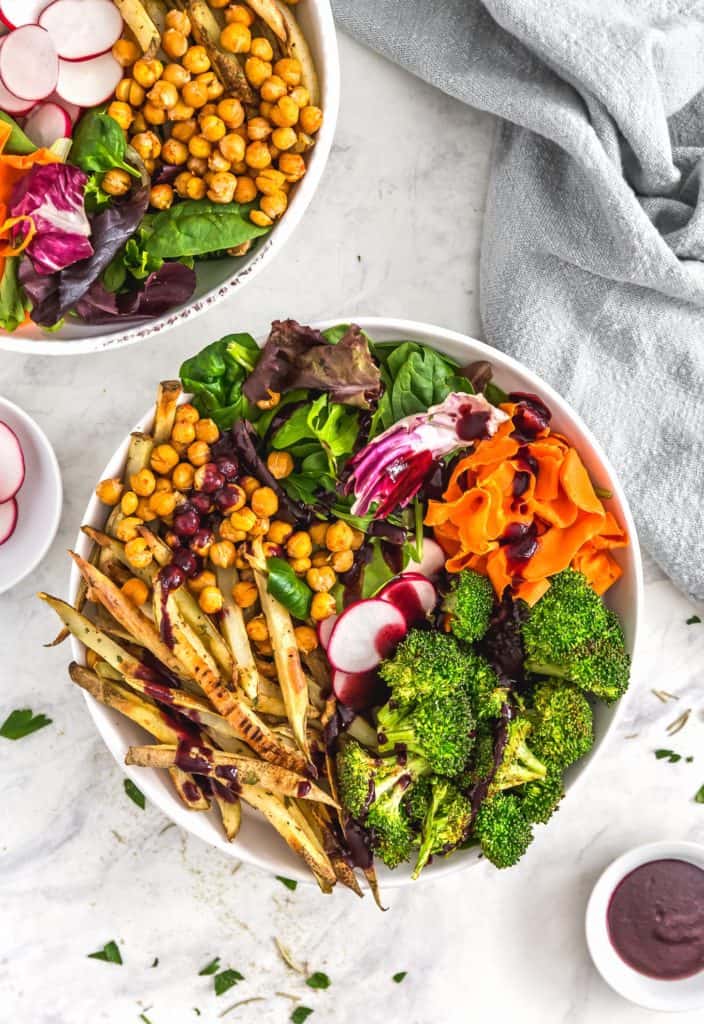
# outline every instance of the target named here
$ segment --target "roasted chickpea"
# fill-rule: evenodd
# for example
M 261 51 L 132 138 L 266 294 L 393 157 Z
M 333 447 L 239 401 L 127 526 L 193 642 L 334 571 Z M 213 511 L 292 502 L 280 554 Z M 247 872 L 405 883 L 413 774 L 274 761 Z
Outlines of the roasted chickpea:
M 274 520 L 270 525 L 267 538 L 271 543 L 278 545 L 284 545 L 293 532 L 292 525 L 281 520 Z
M 142 112 L 146 122 L 151 125 L 160 126 L 166 123 L 167 117 L 167 111 L 163 108 L 158 107 L 150 102 L 147 102 L 142 109 Z
M 307 89 L 303 85 L 298 85 L 291 89 L 289 93 L 290 98 L 302 109 L 308 105 L 310 101 L 310 95 Z
M 109 506 L 115 506 L 120 500 L 123 490 L 123 483 L 117 478 L 111 478 L 100 481 L 95 490 L 96 495 L 101 502 Z
M 272 127 L 263 117 L 254 117 L 247 122 L 247 138 L 253 141 L 262 141 L 266 139 L 271 135 Z
M 121 196 L 126 194 L 130 189 L 132 180 L 130 176 L 125 170 L 114 168 L 103 175 L 101 183 L 103 190 L 112 196 Z
M 290 475 L 294 467 L 294 462 L 292 457 L 289 452 L 279 451 L 271 451 L 267 457 L 267 467 L 272 474 L 277 479 L 283 479 Z
M 191 80 L 191 75 L 180 63 L 170 63 L 164 69 L 161 80 L 173 85 L 180 90 L 185 84 Z
M 212 202 L 224 204 L 233 202 L 237 182 L 236 177 L 230 173 L 222 171 L 214 173 L 210 179 L 207 195 Z
M 235 201 L 244 204 L 253 201 L 257 194 L 257 190 L 254 182 L 251 177 L 245 175 L 238 177 L 235 193 Z
M 209 115 L 199 120 L 201 134 L 210 142 L 218 142 L 226 135 L 226 127 L 224 121 L 215 115 Z
M 182 64 L 191 74 L 201 74 L 211 69 L 211 64 L 206 49 L 200 45 L 189 46 L 183 57 Z
M 224 8 L 228 6 L 229 0 L 209 0 L 210 5 L 213 9 L 217 9 Z
M 295 559 L 305 558 L 309 557 L 312 551 L 312 543 L 310 535 L 304 531 L 297 531 L 290 536 L 286 545 L 286 550 L 289 557 Z
M 301 112 L 297 104 L 288 96 L 282 96 L 276 103 L 271 112 L 271 120 L 277 127 L 291 127 L 297 124 L 300 116 Z
M 278 164 L 278 168 L 285 176 L 287 181 L 291 183 L 298 181 L 305 175 L 306 167 L 304 160 L 299 154 L 289 153 L 284 153 L 279 157 Z
M 201 572 L 193 579 L 189 581 L 188 585 L 191 590 L 196 593 L 200 593 L 205 587 L 216 587 L 216 577 L 214 573 L 206 570 Z
M 325 550 L 321 550 L 314 553 L 311 559 L 311 563 L 314 568 L 319 568 L 331 564 L 331 554 Z
M 328 592 L 315 593 L 311 603 L 311 618 L 315 621 L 321 621 L 336 613 L 337 610 L 335 598 Z
M 186 143 L 196 134 L 197 128 L 196 119 L 191 117 L 173 125 L 171 131 L 171 137 L 180 141 Z
M 202 108 L 201 108 L 198 114 L 199 127 L 205 118 L 211 116 L 217 116 L 217 104 L 213 102 L 209 102 Z
M 276 75 L 272 75 L 263 82 L 260 88 L 260 94 L 263 101 L 274 103 L 287 94 L 287 86 L 283 79 Z
M 302 71 L 300 63 L 296 58 L 283 58 L 274 63 L 274 72 L 289 86 L 296 86 L 300 84 Z
M 160 491 L 156 491 L 149 499 L 149 506 L 154 515 L 161 518 L 167 518 L 172 515 L 177 503 L 176 495 L 172 492 Z
M 254 13 L 246 6 L 240 4 L 236 4 L 227 8 L 225 12 L 225 17 L 228 24 L 235 22 L 239 22 L 248 27 L 252 25 L 255 19 Z
M 350 549 L 345 551 L 335 552 L 331 555 L 331 566 L 336 573 L 344 573 L 349 571 L 352 567 L 354 563 L 354 552 Z
M 279 171 L 273 168 L 267 168 L 257 175 L 255 182 L 258 189 L 263 195 L 273 195 L 282 189 L 285 181 L 284 175 Z
M 130 477 L 130 484 L 133 491 L 140 497 L 148 497 L 154 492 L 156 484 L 156 480 L 153 472 L 147 468 L 143 468 Z
M 138 134 L 147 130 L 147 124 L 141 111 L 142 110 L 136 112 L 129 130 L 134 135 Z
M 256 225 L 263 228 L 270 227 L 273 223 L 272 219 L 261 210 L 252 210 L 249 215 L 251 221 Z
M 188 49 L 188 39 L 185 35 L 175 28 L 167 28 L 162 35 L 161 45 L 163 50 L 170 59 L 175 60 L 182 58 Z
M 265 537 L 269 531 L 270 525 L 270 519 L 267 517 L 258 517 L 255 522 L 255 523 L 249 531 L 249 538 Z
M 212 151 L 212 144 L 201 134 L 196 134 L 188 141 L 188 149 L 192 156 L 205 159 L 209 157 Z
M 155 516 L 149 505 L 149 499 L 145 497 L 146 498 L 139 498 L 138 505 L 135 515 L 146 523 L 154 520 Z
M 303 558 L 291 559 L 289 560 L 289 564 L 295 573 L 300 576 L 304 577 L 312 565 L 311 558 L 309 557 L 301 557 Z
M 116 61 L 123 67 L 129 67 L 135 63 L 141 56 L 141 51 L 134 41 L 123 39 L 118 39 L 112 47 L 112 54 Z
M 229 129 L 233 130 L 239 127 L 244 123 L 245 117 L 244 107 L 238 99 L 231 98 L 227 98 L 220 101 L 217 106 L 217 114 L 225 123 Z
M 318 647 L 319 643 L 316 631 L 311 626 L 299 626 L 294 629 L 294 633 L 298 649 L 304 653 L 310 653 Z
M 245 142 L 240 136 L 234 133 L 230 133 L 221 138 L 218 144 L 219 150 L 222 155 L 230 164 L 244 160 L 245 148 Z
M 246 631 L 250 639 L 255 642 L 262 642 L 268 640 L 269 634 L 267 624 L 263 616 L 259 615 L 249 620 L 246 626 Z
M 321 127 L 323 118 L 322 111 L 318 106 L 305 106 L 300 113 L 299 123 L 303 131 L 310 135 L 315 134 Z
M 187 456 L 192 465 L 198 467 L 203 465 L 210 460 L 210 448 L 204 441 L 195 441 L 187 448 Z
M 362 531 L 352 527 L 352 541 L 350 546 L 353 551 L 356 551 L 360 549 L 364 543 L 365 537 L 364 533 Z
M 228 518 L 233 529 L 243 530 L 247 533 L 256 525 L 257 517 L 253 511 L 247 507 L 242 507 L 241 509 L 232 512 Z
M 283 191 L 278 191 L 268 195 L 264 195 L 260 201 L 260 208 L 269 218 L 275 219 L 279 217 L 285 212 L 287 205 L 287 197 Z
M 139 537 L 138 528 L 143 525 L 143 520 L 135 516 L 129 516 L 121 520 L 116 526 L 115 533 L 117 539 L 125 543 Z
M 187 162 L 187 167 L 190 172 L 200 177 L 203 177 L 209 169 L 209 158 L 205 158 L 190 156 Z
M 128 103 L 117 101 L 113 101 L 107 109 L 107 113 L 124 131 L 128 130 L 132 122 L 134 115 L 132 109 Z
M 250 581 L 239 581 L 234 586 L 232 590 L 232 595 L 238 607 L 245 609 L 253 606 L 258 601 L 258 593 L 256 585 Z
M 197 423 L 200 418 L 200 414 L 196 408 L 192 403 L 188 402 L 178 406 L 176 410 L 175 417 L 175 422 L 186 422 L 194 424 Z
M 184 164 L 188 158 L 189 152 L 186 144 L 173 138 L 170 138 L 164 142 L 161 155 L 163 161 L 167 164 L 177 166 Z
M 133 136 L 131 143 L 134 148 L 142 159 L 155 159 L 159 157 L 161 152 L 161 142 L 158 136 L 152 131 L 144 131 Z
M 174 191 L 171 185 L 165 183 L 154 186 L 150 189 L 150 204 L 153 208 L 161 210 L 169 209 L 173 203 L 174 197 Z
M 220 590 L 215 586 L 209 586 L 200 591 L 198 602 L 201 610 L 208 614 L 214 614 L 220 611 L 223 606 L 223 596 Z
M 316 522 L 309 527 L 309 532 L 314 544 L 319 547 L 324 545 L 325 541 L 325 536 L 328 524 L 324 522 Z
M 279 501 L 278 497 L 272 488 L 265 486 L 259 488 L 252 493 L 250 500 L 250 504 L 253 511 L 258 517 L 271 517 L 277 513 L 279 508 Z
M 165 476 L 169 474 L 179 462 L 178 454 L 172 446 L 166 443 L 163 443 L 156 446 L 152 451 L 150 458 L 150 467 L 156 473 Z
M 220 535 L 222 539 L 230 540 L 234 543 L 238 543 L 246 540 L 247 536 L 246 531 L 234 528 L 228 519 L 224 519 L 220 525 Z
M 149 589 L 146 583 L 136 577 L 132 577 L 123 584 L 121 590 L 123 594 L 134 606 L 139 607 L 145 604 L 149 596 Z
M 120 508 L 124 516 L 131 516 L 136 512 L 139 502 L 138 497 L 134 491 L 131 490 L 124 493 L 120 501 Z
M 192 30 L 191 22 L 189 16 L 184 12 L 173 10 L 167 13 L 164 20 L 167 28 L 176 30 L 187 37 L 191 34 Z
M 351 549 L 353 536 L 351 527 L 346 523 L 342 521 L 337 521 L 328 527 L 325 538 L 325 544 L 329 551 L 334 552 L 344 551 Z
M 157 477 L 156 482 L 155 492 L 173 492 L 173 487 L 171 481 L 165 476 Z
M 179 95 L 176 86 L 169 82 L 162 79 L 155 83 L 155 84 L 148 94 L 149 101 L 155 106 L 161 109 L 170 110 L 176 105 L 179 99 Z
M 331 566 L 325 565 L 319 568 L 313 567 L 306 572 L 306 581 L 313 591 L 318 592 L 326 592 L 332 589 L 336 582 L 336 575 Z
M 128 77 L 121 80 L 118 84 L 115 90 L 115 99 L 122 102 L 129 102 L 129 87 L 132 80 Z
M 156 59 L 148 60 L 142 58 L 136 61 L 132 69 L 132 77 L 145 89 L 151 89 L 163 73 L 164 67 L 161 61 Z
M 188 445 L 192 443 L 195 439 L 195 425 L 187 421 L 177 419 L 172 429 L 171 436 L 172 442 Z
M 246 475 L 239 481 L 248 499 L 253 492 L 261 486 L 258 480 L 254 476 Z
M 211 418 L 201 418 L 196 425 L 196 439 L 212 444 L 220 438 L 220 432 L 218 426 Z
M 205 181 L 188 171 L 179 174 L 175 180 L 174 184 L 176 191 L 182 198 L 199 199 L 204 198 L 206 191 Z
M 210 549 L 209 554 L 210 561 L 215 565 L 222 568 L 228 568 L 234 565 L 236 553 L 234 543 L 228 540 L 222 540 L 213 544 Z
M 198 110 L 204 107 L 208 102 L 207 88 L 203 83 L 196 80 L 188 82 L 184 85 L 181 91 L 182 102 L 186 105 L 194 110 Z
M 252 86 L 256 89 L 260 88 L 264 81 L 272 75 L 272 66 L 270 62 L 264 61 L 257 57 L 249 56 L 245 63 L 245 75 Z
M 224 93 L 224 87 L 212 70 L 198 76 L 198 81 L 205 85 L 209 101 L 214 101 L 219 99 Z
M 260 170 L 268 167 L 271 163 L 271 156 L 265 143 L 260 141 L 253 141 L 246 147 L 245 156 L 245 161 L 248 166 L 256 170 Z
M 232 53 L 248 53 L 250 49 L 252 40 L 250 29 L 241 22 L 235 21 L 226 25 L 220 35 L 220 44 L 222 48 Z
M 193 484 L 194 474 L 194 468 L 190 463 L 184 462 L 180 462 L 174 469 L 172 473 L 172 483 L 174 487 L 183 492 L 190 490 Z
M 273 49 L 270 42 L 265 37 L 256 37 L 251 40 L 250 52 L 252 56 L 255 56 L 267 62 L 271 62 L 273 58 Z
M 297 135 L 295 131 L 292 127 L 284 127 L 282 128 L 277 128 L 272 132 L 271 141 L 279 151 L 285 151 L 294 146 L 297 140 Z

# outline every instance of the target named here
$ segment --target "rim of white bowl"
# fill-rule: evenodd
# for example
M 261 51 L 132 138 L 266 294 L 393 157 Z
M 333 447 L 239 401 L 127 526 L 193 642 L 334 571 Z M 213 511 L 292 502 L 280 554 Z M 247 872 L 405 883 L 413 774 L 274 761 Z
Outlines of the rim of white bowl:
M 340 68 L 338 43 L 332 11 L 329 0 L 308 0 L 312 5 L 321 31 L 321 56 L 324 66 L 322 93 L 323 123 L 311 153 L 306 174 L 296 186 L 292 200 L 284 216 L 256 248 L 250 260 L 226 280 L 212 288 L 197 300 L 153 320 L 136 324 L 116 333 L 87 336 L 81 339 L 32 339 L 0 331 L 0 350 L 31 355 L 63 356 L 111 351 L 141 342 L 192 320 L 226 298 L 230 298 L 249 283 L 284 247 L 302 220 L 317 190 L 327 164 L 335 134 L 340 102 Z
M 594 965 L 605 982 L 625 1000 L 647 1009 L 668 1012 L 685 1012 L 704 1007 L 704 971 L 683 979 L 661 980 L 644 975 L 630 967 L 619 955 L 613 946 L 608 933 L 607 912 L 611 895 L 623 879 L 637 868 L 654 861 L 664 859 L 682 860 L 704 870 L 704 845 L 691 841 L 661 840 L 633 847 L 612 861 L 600 875 L 591 892 L 585 912 L 585 929 L 587 945 Z
M 53 491 L 56 497 L 55 507 L 42 542 L 39 546 L 33 561 L 10 579 L 0 581 L 0 594 L 6 593 L 24 579 L 41 563 L 48 552 L 56 536 L 60 522 L 63 506 L 63 486 L 60 468 L 57 457 L 52 445 L 44 431 L 26 411 L 11 401 L 0 395 L 0 421 L 4 409 L 8 409 L 25 425 L 27 432 L 37 439 L 47 458 L 52 474 Z
M 631 676 L 633 680 L 638 646 L 638 634 L 643 598 L 642 562 L 637 534 L 630 508 L 615 471 L 602 447 L 576 411 L 549 385 L 530 369 L 511 357 L 466 334 L 424 322 L 391 317 L 343 315 L 310 324 L 321 331 L 338 324 L 354 322 L 373 336 L 376 329 L 391 332 L 399 339 L 430 335 L 442 341 L 472 346 L 473 352 L 491 361 L 493 366 L 506 368 L 526 378 L 531 388 L 564 414 L 582 432 L 595 451 L 608 483 L 619 503 L 629 539 L 634 581 L 633 620 L 633 662 Z M 229 855 L 272 873 L 286 872 L 286 876 L 303 883 L 316 884 L 305 868 L 291 863 L 284 867 L 274 864 L 272 857 L 244 847 L 239 839 L 228 842 L 221 836 L 203 832 L 199 826 L 199 817 L 171 802 L 149 776 L 124 764 L 125 745 L 104 707 L 88 694 L 84 693 L 89 712 L 103 740 L 122 770 L 169 819 L 204 841 Z M 480 862 L 476 852 L 469 848 L 464 854 L 445 859 L 437 858 L 416 882 L 399 871 L 384 871 L 381 884 L 387 889 L 436 880 Z M 627 695 L 613 707 L 611 718 L 599 743 L 601 749 L 613 732 L 623 711 Z M 72 563 L 69 580 L 68 601 L 74 603 L 79 579 L 78 568 Z M 586 762 L 571 779 L 567 788 L 570 794 L 586 775 L 590 762 Z M 149 429 L 153 420 L 153 411 L 149 410 L 129 432 Z M 94 509 L 100 505 L 93 494 L 84 512 L 82 522 L 90 522 Z M 84 661 L 85 650 L 72 635 L 70 639 L 75 660 Z M 114 451 L 100 478 L 104 477 L 117 453 L 128 445 L 128 433 Z M 79 529 L 75 550 L 85 553 L 89 548 L 89 543 Z M 175 817 L 176 806 L 181 813 Z

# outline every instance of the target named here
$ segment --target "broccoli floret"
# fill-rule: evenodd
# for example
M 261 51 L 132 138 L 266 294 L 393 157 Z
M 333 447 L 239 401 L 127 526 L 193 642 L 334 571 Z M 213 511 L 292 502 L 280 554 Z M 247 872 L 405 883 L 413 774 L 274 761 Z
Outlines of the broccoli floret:
M 421 828 L 421 842 L 418 856 L 413 873 L 414 880 L 418 877 L 432 854 L 448 854 L 459 845 L 465 837 L 471 821 L 472 811 L 471 803 L 452 783 L 444 779 L 432 778 L 424 788 L 420 799 L 425 805 L 425 812 Z M 419 801 L 414 801 L 417 811 Z M 427 794 L 429 788 L 429 799 Z
M 452 578 L 451 588 L 443 601 L 443 609 L 448 615 L 450 628 L 453 634 L 463 641 L 471 643 L 483 637 L 487 630 L 494 602 L 494 594 L 493 587 L 489 579 L 472 570 L 463 570 Z
M 605 606 L 580 572 L 569 569 L 555 576 L 547 593 L 533 608 L 521 631 L 526 651 L 524 666 L 527 672 L 569 680 L 582 689 L 609 703 L 616 701 L 625 691 L 629 682 L 630 659 L 626 650 L 622 628 L 616 615 Z
M 457 688 L 454 692 L 440 696 L 425 696 L 409 705 L 397 705 L 393 700 L 379 710 L 377 719 L 379 750 L 383 753 L 402 748 L 427 760 L 433 772 L 442 775 L 454 775 L 462 771 L 466 764 L 471 750 L 474 719 L 471 703 L 465 689 Z
M 551 577 L 550 587 L 544 596 L 534 605 L 522 627 L 522 634 L 528 661 L 559 662 L 577 647 L 606 631 L 608 626 L 607 610 L 601 599 L 591 587 L 586 577 L 578 571 L 569 568 Z
M 553 768 L 548 770 L 544 779 L 531 782 L 521 787 L 517 792 L 521 802 L 521 808 L 526 819 L 532 823 L 546 823 L 557 808 L 564 794 L 564 786 L 561 773 L 557 769 Z
M 399 644 L 393 657 L 383 662 L 379 669 L 380 676 L 389 686 L 396 704 L 408 704 L 423 696 L 434 695 L 440 696 L 455 691 L 464 684 L 467 674 L 466 655 L 454 638 L 436 631 L 411 629 L 403 641 Z
M 493 724 L 486 721 L 480 721 L 475 732 L 475 736 L 468 769 L 463 780 L 467 786 L 476 784 L 484 780 L 494 771 L 494 756 L 495 738 Z
M 473 832 L 481 845 L 482 851 L 489 861 L 499 868 L 511 867 L 518 862 L 525 852 L 533 838 L 532 828 L 522 811 L 520 799 L 513 795 L 496 794 L 485 800 L 480 807 L 474 822 Z
M 466 678 L 465 683 L 471 698 L 477 719 L 485 719 L 498 717 L 509 693 L 508 689 L 500 685 L 496 672 L 486 659 L 468 648 L 465 652 L 466 666 Z
M 507 722 L 507 738 L 501 761 L 490 783 L 490 793 L 494 794 L 502 790 L 519 786 L 537 779 L 543 779 L 547 771 L 546 767 L 535 755 L 526 742 L 532 728 L 528 717 L 520 716 Z
M 555 768 L 564 769 L 585 755 L 593 745 L 594 739 L 592 710 L 584 694 L 569 684 L 546 682 L 536 686 L 533 696 L 533 708 L 529 714 L 533 724 L 531 746 L 537 756 Z
M 407 814 L 402 803 L 408 789 L 416 780 L 429 773 L 430 768 L 422 758 L 410 757 L 402 764 L 395 758 L 379 758 L 372 755 L 354 740 L 348 739 L 337 754 L 337 769 L 340 794 L 343 805 L 352 817 L 360 821 L 371 831 L 373 847 L 389 867 L 395 867 L 410 855 L 413 836 Z
M 423 822 L 428 812 L 432 798 L 433 786 L 433 777 L 426 775 L 419 779 L 407 793 L 404 799 L 404 806 L 411 824 L 415 831 L 419 833 Z

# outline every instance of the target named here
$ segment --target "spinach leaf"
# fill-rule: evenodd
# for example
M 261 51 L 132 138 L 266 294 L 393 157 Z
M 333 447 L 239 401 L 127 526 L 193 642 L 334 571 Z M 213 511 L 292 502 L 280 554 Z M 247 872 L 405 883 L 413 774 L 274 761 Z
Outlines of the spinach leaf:
M 351 408 L 338 403 L 331 403 L 328 395 L 322 395 L 311 405 L 308 417 L 308 424 L 327 455 L 331 475 L 337 476 L 338 468 L 338 460 L 351 455 L 359 432 L 359 423 L 358 412 Z
M 242 418 L 255 419 L 257 411 L 243 395 L 242 384 L 258 361 L 260 351 L 254 338 L 245 333 L 227 335 L 218 341 L 211 343 L 195 356 L 185 361 L 180 368 L 180 376 L 184 389 L 192 393 L 194 404 L 201 414 L 213 418 L 221 429 L 227 429 L 237 420 Z
M 298 577 L 289 563 L 281 558 L 273 557 L 267 559 L 268 576 L 267 581 L 267 590 L 295 617 L 299 619 L 307 619 L 312 599 L 312 591 L 302 579 Z
M 121 128 L 110 116 L 100 110 L 91 110 L 81 118 L 73 136 L 73 144 L 71 150 L 71 162 L 87 172 L 105 172 L 113 168 L 121 168 L 133 176 L 139 178 L 140 172 L 125 160 L 126 148 L 126 140 Z
M 483 393 L 487 400 L 494 406 L 498 406 L 508 401 L 508 394 L 491 380 L 486 385 Z
M 269 229 L 256 226 L 249 219 L 250 206 L 235 203 L 219 204 L 204 200 L 186 200 L 166 210 L 145 215 L 139 233 L 139 245 L 152 258 L 180 258 L 184 256 L 196 256 L 234 247 L 267 233 Z
M 20 258 L 16 256 L 7 258 L 0 283 L 0 326 L 9 332 L 13 332 L 25 320 L 25 303 L 23 291 L 18 279 L 18 266 Z
M 34 144 L 22 130 L 12 117 L 3 111 L 0 111 L 0 120 L 10 126 L 11 131 L 4 147 L 4 152 L 8 154 L 21 155 L 28 155 L 36 152 L 37 148 Z
M 255 425 L 257 432 L 261 438 L 265 437 L 270 428 L 275 417 L 288 405 L 305 401 L 308 396 L 308 392 L 304 389 L 293 389 L 282 396 L 281 400 L 276 406 L 260 415 Z
M 271 440 L 272 447 L 278 450 L 290 449 L 290 447 L 305 439 L 315 438 L 315 436 L 309 425 L 308 419 L 311 405 L 303 405 L 295 409 L 281 427 L 276 431 Z

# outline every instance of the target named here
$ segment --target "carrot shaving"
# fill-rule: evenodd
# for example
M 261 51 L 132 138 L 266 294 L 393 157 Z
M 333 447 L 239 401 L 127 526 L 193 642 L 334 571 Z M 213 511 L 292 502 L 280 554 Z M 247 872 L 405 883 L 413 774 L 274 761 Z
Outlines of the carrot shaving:
M 469 567 L 488 576 L 499 597 L 508 586 L 514 595 L 533 605 L 547 591 L 551 576 L 572 565 L 584 573 L 597 593 L 603 594 L 623 572 L 610 551 L 628 544 L 627 534 L 598 497 L 578 452 L 563 436 L 543 429 L 534 440 L 522 441 L 512 436 L 516 429 L 511 418 L 500 426 L 493 437 L 478 442 L 473 451 L 456 462 L 442 500 L 430 500 L 425 521 L 446 555 L 446 569 L 453 573 Z M 507 402 L 501 407 L 512 418 L 517 406 Z

